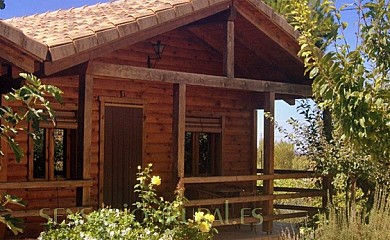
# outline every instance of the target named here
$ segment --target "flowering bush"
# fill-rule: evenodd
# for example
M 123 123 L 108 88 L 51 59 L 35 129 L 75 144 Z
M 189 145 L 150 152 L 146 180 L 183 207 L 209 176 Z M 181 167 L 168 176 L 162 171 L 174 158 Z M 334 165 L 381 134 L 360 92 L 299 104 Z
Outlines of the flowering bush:
M 152 175 L 152 165 L 150 164 L 143 170 L 138 166 L 137 181 L 134 192 L 139 194 L 139 201 L 134 204 L 136 209 L 132 211 L 129 209 L 118 210 L 120 209 L 103 208 L 84 216 L 78 213 L 69 215 L 67 220 L 59 224 L 49 220 L 47 231 L 41 233 L 38 239 L 42 240 L 55 239 L 67 239 L 82 240 L 86 239 L 90 240 L 95 239 L 121 239 L 136 240 L 140 239 L 155 240 L 201 240 L 212 239 L 213 235 L 218 232 L 211 226 L 214 219 L 213 215 L 200 212 L 195 213 L 194 219 L 185 220 L 184 204 L 186 200 L 183 196 L 183 189 L 179 183 L 175 195 L 175 199 L 171 202 L 157 196 L 155 186 L 161 185 L 161 177 Z M 141 213 L 142 217 L 137 222 L 137 218 L 133 213 Z

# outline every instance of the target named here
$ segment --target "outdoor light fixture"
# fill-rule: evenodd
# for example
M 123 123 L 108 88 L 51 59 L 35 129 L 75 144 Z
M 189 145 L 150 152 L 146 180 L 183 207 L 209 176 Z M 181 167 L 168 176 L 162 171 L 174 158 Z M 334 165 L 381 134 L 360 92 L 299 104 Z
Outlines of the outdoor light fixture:
M 161 41 L 157 41 L 157 43 L 152 43 L 153 48 L 155 53 L 155 56 L 153 57 L 148 56 L 147 60 L 147 64 L 148 68 L 155 68 L 156 62 L 161 59 L 161 56 L 164 50 L 165 46 L 164 44 L 161 44 Z M 152 64 L 152 60 L 156 60 L 154 62 L 154 64 Z

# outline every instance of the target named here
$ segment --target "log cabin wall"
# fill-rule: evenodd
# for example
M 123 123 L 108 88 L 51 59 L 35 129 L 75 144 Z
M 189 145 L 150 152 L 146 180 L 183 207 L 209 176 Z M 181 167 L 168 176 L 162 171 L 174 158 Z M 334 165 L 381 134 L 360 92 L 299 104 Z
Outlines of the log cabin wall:
M 155 173 L 163 178 L 163 184 L 158 190 L 168 197 L 172 194 L 177 182 L 177 178 L 173 177 L 174 165 L 172 161 L 172 123 L 173 85 L 168 83 L 149 82 L 140 80 L 99 78 L 94 77 L 93 82 L 92 129 L 91 161 L 90 170 L 93 186 L 91 190 L 91 205 L 99 208 L 99 165 L 100 133 L 100 97 L 109 97 L 144 100 L 144 141 L 143 164 L 153 163 Z M 193 116 L 224 117 L 224 133 L 222 145 L 222 171 L 224 175 L 242 175 L 253 174 L 253 128 L 254 110 L 261 105 L 256 94 L 250 92 L 203 87 L 187 86 L 187 99 L 186 114 Z M 151 43 L 159 40 L 166 45 L 162 58 L 156 65 L 156 69 L 163 69 L 223 76 L 222 55 L 185 29 L 179 29 L 170 32 L 101 57 L 96 61 L 143 67 L 146 67 L 146 60 L 148 55 L 154 55 Z M 52 188 L 50 189 L 21 189 L 7 191 L 22 198 L 29 204 L 24 210 L 47 208 L 68 208 L 76 206 L 76 189 Z M 63 110 L 77 108 L 79 76 L 62 76 L 42 79 L 44 83 L 56 85 L 64 91 L 64 103 L 62 107 L 55 103 L 54 108 Z M 28 181 L 29 165 L 27 159 L 31 149 L 28 137 L 21 133 L 17 138 L 25 152 L 26 157 L 20 163 L 16 163 L 12 152 L 8 152 L 8 170 L 7 181 Z M 26 218 L 27 227 L 25 236 L 34 236 L 43 229 L 41 224 L 46 221 L 41 216 Z
M 223 70 L 222 55 L 218 52 L 185 28 L 180 28 L 135 44 L 127 48 L 118 50 L 97 59 L 95 61 L 119 64 L 141 67 L 147 67 L 147 56 L 154 57 L 154 53 L 152 43 L 159 41 L 165 45 L 161 60 L 157 61 L 155 67 L 157 69 L 171 70 L 185 72 L 197 73 L 223 76 Z
M 91 173 L 94 180 L 98 171 L 98 163 L 94 161 L 98 158 L 99 140 L 100 133 L 98 128 L 99 122 L 99 97 L 111 97 L 144 100 L 144 154 L 143 165 L 153 163 L 154 172 L 162 178 L 164 183 L 160 191 L 166 193 L 172 194 L 173 190 L 177 183 L 177 178 L 172 179 L 173 172 L 172 151 L 172 85 L 165 83 L 151 83 L 143 81 L 118 79 L 94 78 L 94 93 L 93 116 L 92 154 Z M 192 116 L 225 117 L 225 127 L 222 145 L 223 145 L 222 159 L 223 171 L 224 175 L 247 175 L 252 173 L 253 161 L 252 150 L 253 142 L 253 111 L 257 103 L 253 101 L 255 97 L 253 93 L 202 87 L 187 86 L 187 114 Z M 96 199 L 95 191 L 93 191 L 92 199 Z
M 76 188 L 44 188 L 22 189 L 8 189 L 7 193 L 20 197 L 27 203 L 27 207 L 13 207 L 14 210 L 32 211 L 34 216 L 25 217 L 25 222 L 26 226 L 25 233 L 17 237 L 36 236 L 43 228 L 43 224 L 46 223 L 46 219 L 39 216 L 39 210 L 43 208 L 47 208 L 43 214 L 52 214 L 55 208 L 71 208 L 76 206 Z M 7 162 L 7 182 L 19 182 L 50 181 L 47 179 L 32 179 L 32 171 L 30 163 L 33 159 L 32 153 L 33 149 L 33 141 L 26 134 L 22 133 L 16 136 L 16 140 L 24 151 L 24 157 L 19 164 L 16 162 L 14 153 L 10 150 L 6 148 L 4 160 Z M 78 100 L 78 76 L 67 76 L 63 77 L 41 78 L 43 84 L 51 84 L 59 87 L 64 92 L 62 105 L 56 103 L 50 98 L 47 99 L 52 102 L 53 109 L 63 112 L 77 112 Z M 15 109 L 19 107 L 16 103 L 2 102 Z M 27 124 L 21 127 L 28 127 Z M 12 234 L 8 237 L 14 237 Z

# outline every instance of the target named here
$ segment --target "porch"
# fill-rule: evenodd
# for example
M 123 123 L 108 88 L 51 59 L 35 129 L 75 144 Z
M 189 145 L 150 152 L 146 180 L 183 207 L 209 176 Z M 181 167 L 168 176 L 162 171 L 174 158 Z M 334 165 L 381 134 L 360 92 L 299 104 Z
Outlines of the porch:
M 182 178 L 187 192 L 193 192 L 198 189 L 200 194 L 194 199 L 190 199 L 186 205 L 187 209 L 194 211 L 200 210 L 212 213 L 216 219 L 213 225 L 218 228 L 221 227 L 228 230 L 226 234 L 222 232 L 220 239 L 229 239 L 222 236 L 230 237 L 232 231 L 236 235 L 248 237 L 261 236 L 280 236 L 282 228 L 289 227 L 276 221 L 282 221 L 286 219 L 297 218 L 304 218 L 320 212 L 326 207 L 328 198 L 327 196 L 330 185 L 330 181 L 328 177 L 321 176 L 312 171 L 286 170 L 275 170 L 273 174 L 264 174 L 263 169 L 258 169 L 256 175 L 236 176 L 194 177 Z M 267 193 L 263 183 L 281 179 L 312 179 L 314 178 L 320 178 L 322 183 L 322 189 L 314 189 L 290 187 L 273 187 L 272 192 Z M 315 198 L 321 198 L 322 203 L 322 207 L 279 204 L 275 201 L 281 200 L 296 199 L 298 198 L 304 199 Z M 243 186 L 249 186 L 254 186 L 253 191 L 247 191 Z M 275 210 L 279 210 L 280 214 L 275 214 Z M 192 185 L 198 186 L 192 189 Z
M 261 226 L 256 226 L 253 228 L 250 226 L 244 226 L 232 228 L 233 227 L 223 229 L 219 229 L 219 233 L 214 237 L 214 240 L 274 240 L 281 239 L 282 233 L 297 233 L 299 230 L 295 224 L 288 223 L 284 222 L 274 222 L 274 229 L 273 233 L 269 234 L 261 231 Z

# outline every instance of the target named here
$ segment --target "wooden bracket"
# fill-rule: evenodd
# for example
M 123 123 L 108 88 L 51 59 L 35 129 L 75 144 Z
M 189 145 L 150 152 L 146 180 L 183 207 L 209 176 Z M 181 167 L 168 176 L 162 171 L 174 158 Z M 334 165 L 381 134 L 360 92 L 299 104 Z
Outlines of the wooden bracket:
M 235 7 L 234 6 L 230 6 L 229 11 L 229 15 L 227 19 L 227 21 L 234 21 L 237 16 L 237 11 Z

